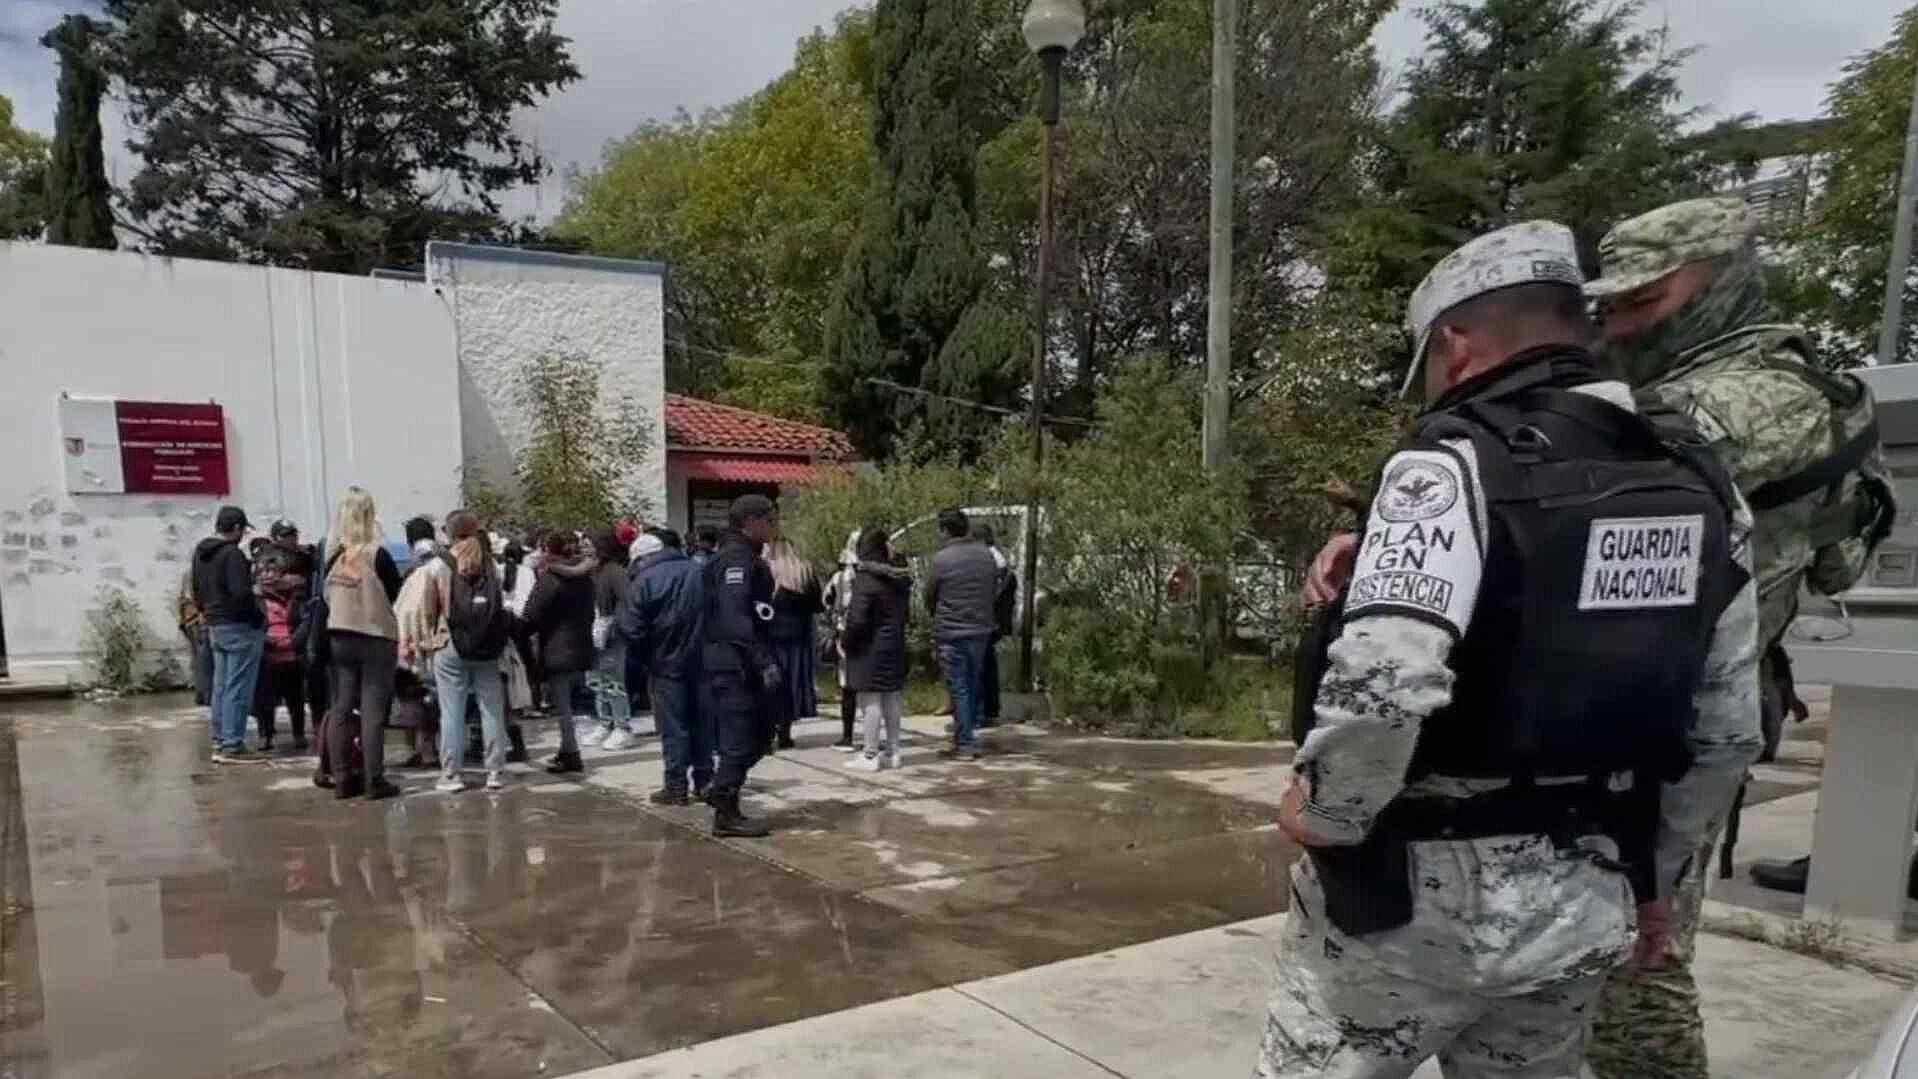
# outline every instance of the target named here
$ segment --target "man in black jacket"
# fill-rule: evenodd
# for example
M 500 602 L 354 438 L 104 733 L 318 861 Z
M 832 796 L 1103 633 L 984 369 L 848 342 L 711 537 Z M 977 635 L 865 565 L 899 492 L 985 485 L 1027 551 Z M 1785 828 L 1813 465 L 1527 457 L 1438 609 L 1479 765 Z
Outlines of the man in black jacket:
M 679 535 L 668 528 L 649 529 L 633 546 L 640 555 L 632 564 L 630 583 L 618 615 L 617 630 L 648 677 L 654 716 L 661 737 L 665 774 L 663 787 L 650 795 L 653 804 L 689 805 L 689 776 L 693 795 L 704 800 L 714 779 L 714 736 L 712 718 L 697 707 L 696 690 L 703 644 L 704 598 L 701 567 L 683 552 Z
M 783 681 L 769 640 L 774 584 L 769 566 L 760 557 L 764 544 L 777 533 L 778 509 L 763 495 L 744 495 L 731 503 L 728 529 L 722 536 L 717 550 L 703 568 L 704 617 L 702 659 L 708 712 L 714 719 L 720 761 L 709 799 L 715 810 L 715 836 L 762 837 L 770 832 L 764 823 L 746 818 L 740 810 L 740 789 L 749 770 L 758 762 L 771 738 L 773 711 L 768 707 Z
M 251 564 L 239 546 L 250 526 L 243 509 L 225 505 L 216 516 L 215 535 L 201 541 L 195 551 L 193 565 L 193 594 L 208 624 L 214 667 L 210 712 L 214 763 L 249 763 L 266 759 L 246 748 L 244 735 L 245 723 L 253 699 L 265 642 L 265 617 L 255 594 Z

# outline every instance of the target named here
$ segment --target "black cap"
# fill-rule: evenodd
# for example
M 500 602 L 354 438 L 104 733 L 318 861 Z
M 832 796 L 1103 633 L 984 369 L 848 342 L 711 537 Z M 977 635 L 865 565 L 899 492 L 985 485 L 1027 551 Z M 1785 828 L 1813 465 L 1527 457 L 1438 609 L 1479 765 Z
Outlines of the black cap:
M 283 519 L 277 521 L 271 526 L 269 533 L 272 538 L 277 540 L 289 536 L 297 535 L 299 531 L 298 527 L 289 521 Z
M 216 517 L 216 532 L 224 534 L 235 529 L 250 529 L 251 525 L 244 511 L 240 507 L 228 505 L 221 508 Z
M 749 520 L 770 518 L 777 510 L 772 500 L 761 494 L 746 494 L 735 499 L 731 504 L 729 511 L 729 523 L 735 528 L 740 528 Z

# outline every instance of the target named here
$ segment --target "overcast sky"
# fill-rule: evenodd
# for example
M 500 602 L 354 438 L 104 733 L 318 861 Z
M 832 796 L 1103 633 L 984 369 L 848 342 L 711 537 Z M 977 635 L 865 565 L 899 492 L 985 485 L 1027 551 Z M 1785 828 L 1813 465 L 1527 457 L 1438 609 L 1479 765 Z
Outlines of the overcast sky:
M 585 78 L 518 121 L 560 170 L 573 163 L 591 165 L 608 139 L 625 134 L 646 119 L 727 103 L 765 84 L 790 65 L 796 40 L 847 6 L 846 0 L 561 0 L 560 30 L 573 38 L 573 54 Z M 1682 74 L 1688 104 L 1705 107 L 1713 119 L 1752 111 L 1765 119 L 1805 118 L 1819 114 L 1827 87 L 1848 58 L 1887 39 L 1900 4 L 1897 0 L 1821 0 L 1761 5 L 1754 0 L 1648 0 L 1645 19 L 1669 27 L 1675 47 L 1702 46 Z M 55 72 L 52 57 L 36 40 L 65 12 L 95 6 L 86 0 L 0 0 L 0 93 L 13 99 L 21 125 L 50 133 L 53 125 Z M 1396 67 L 1418 54 L 1423 31 L 1412 0 L 1383 24 L 1377 38 L 1382 58 Z M 551 217 L 563 199 L 563 184 L 557 175 L 536 191 L 521 192 L 508 201 L 509 212 Z M 125 152 L 108 147 L 117 182 L 131 171 Z M 108 138 L 121 141 L 120 125 L 109 120 Z

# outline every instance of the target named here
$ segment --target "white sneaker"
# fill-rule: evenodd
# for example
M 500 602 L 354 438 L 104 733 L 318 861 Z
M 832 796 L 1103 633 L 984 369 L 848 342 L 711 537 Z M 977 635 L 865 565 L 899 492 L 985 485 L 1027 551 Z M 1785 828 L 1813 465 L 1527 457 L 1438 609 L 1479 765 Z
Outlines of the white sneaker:
M 862 747 L 856 743 L 835 743 L 832 748 L 837 752 L 846 753 L 857 753 L 862 751 Z
M 581 746 L 599 747 L 613 731 L 609 726 L 599 725 L 578 739 Z
M 617 727 L 607 736 L 601 744 L 601 748 L 611 751 L 617 751 L 625 748 L 632 744 L 634 739 L 630 732 L 622 727 Z
M 499 791 L 504 789 L 506 785 L 503 772 L 497 771 L 490 771 L 487 777 L 485 788 L 490 791 Z
M 897 751 L 893 751 L 887 755 L 886 759 L 888 768 L 894 770 L 902 768 L 902 755 Z
M 463 779 L 457 776 L 445 776 L 435 784 L 435 790 L 444 793 L 457 793 L 462 792 L 467 788 Z
M 881 770 L 882 766 L 879 758 L 875 756 L 869 756 L 862 753 L 851 758 L 846 765 L 846 769 L 868 772 L 877 772 Z

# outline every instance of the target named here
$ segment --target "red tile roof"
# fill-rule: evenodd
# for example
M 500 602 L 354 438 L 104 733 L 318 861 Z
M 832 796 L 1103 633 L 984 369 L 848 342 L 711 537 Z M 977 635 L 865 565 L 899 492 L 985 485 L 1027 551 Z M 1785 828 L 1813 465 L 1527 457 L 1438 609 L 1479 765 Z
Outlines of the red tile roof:
M 855 457 L 849 440 L 842 432 L 680 395 L 667 394 L 665 405 L 666 440 L 670 449 L 747 450 L 780 455 L 848 459 Z
M 769 455 L 748 455 L 687 451 L 681 451 L 675 459 L 678 472 L 684 478 L 730 482 L 803 485 L 816 484 L 833 474 L 844 470 L 844 466 L 829 464 L 816 464 L 809 460 Z

